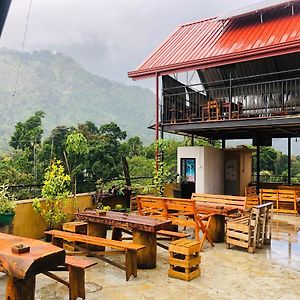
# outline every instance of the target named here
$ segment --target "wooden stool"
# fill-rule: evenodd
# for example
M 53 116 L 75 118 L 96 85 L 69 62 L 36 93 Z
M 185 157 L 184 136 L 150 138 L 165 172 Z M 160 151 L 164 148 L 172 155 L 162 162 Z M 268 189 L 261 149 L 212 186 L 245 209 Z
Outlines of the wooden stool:
M 87 223 L 82 221 L 74 221 L 72 222 L 68 222 L 63 224 L 63 231 L 64 231 L 81 234 L 87 234 Z M 63 248 L 66 250 L 74 252 L 78 250 L 74 247 L 68 244 L 64 243 Z
M 200 242 L 192 240 L 186 239 L 180 239 L 170 243 L 169 250 L 169 258 L 170 268 L 168 272 L 168 276 L 188 281 L 200 276 L 201 271 L 199 265 L 201 261 L 201 257 L 199 256 L 200 248 Z
M 82 234 L 87 234 L 87 223 L 85 222 L 79 221 L 69 222 L 63 224 L 63 230 L 69 232 L 77 233 Z

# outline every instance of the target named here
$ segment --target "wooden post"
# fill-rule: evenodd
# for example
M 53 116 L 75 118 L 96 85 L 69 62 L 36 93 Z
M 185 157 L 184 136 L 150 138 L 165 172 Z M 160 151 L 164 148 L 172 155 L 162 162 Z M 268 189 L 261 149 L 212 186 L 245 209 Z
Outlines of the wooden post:
M 35 296 L 35 276 L 33 276 L 23 279 L 17 279 L 9 275 L 8 275 L 7 279 L 6 294 L 6 300 L 34 300 Z
M 133 243 L 134 243 L 147 246 L 145 248 L 138 251 L 137 256 L 137 264 L 138 268 L 143 269 L 151 269 L 156 267 L 157 244 L 157 241 L 156 234 L 151 232 L 138 231 L 134 230 L 133 233 Z
M 71 300 L 75 300 L 79 298 L 85 299 L 85 271 L 84 269 L 73 266 L 69 266 L 69 299 Z

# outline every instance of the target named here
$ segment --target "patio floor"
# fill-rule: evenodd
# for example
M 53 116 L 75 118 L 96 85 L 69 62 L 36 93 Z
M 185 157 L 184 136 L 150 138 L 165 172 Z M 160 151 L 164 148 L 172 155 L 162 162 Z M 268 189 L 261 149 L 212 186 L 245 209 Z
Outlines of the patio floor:
M 109 300 L 144 299 L 148 300 L 157 299 L 178 299 L 182 300 L 203 299 L 207 300 L 214 299 L 280 299 L 293 300 L 300 299 L 300 290 L 297 283 L 300 283 L 300 218 L 291 216 L 275 215 L 273 222 L 273 234 L 271 246 L 267 246 L 262 249 L 257 249 L 256 254 L 249 254 L 243 250 L 226 249 L 224 243 L 216 244 L 214 248 L 207 245 L 202 253 L 201 276 L 189 282 L 186 282 L 168 277 L 168 251 L 158 248 L 157 268 L 152 270 L 138 270 L 138 277 L 125 282 L 125 272 L 96 259 L 99 264 L 87 270 L 86 275 L 87 300 Z M 43 275 L 37 275 L 36 299 L 46 300 L 63 299 L 68 299 L 68 292 L 67 288 Z M 5 299 L 5 283 L 6 275 L 0 274 L 0 299 Z

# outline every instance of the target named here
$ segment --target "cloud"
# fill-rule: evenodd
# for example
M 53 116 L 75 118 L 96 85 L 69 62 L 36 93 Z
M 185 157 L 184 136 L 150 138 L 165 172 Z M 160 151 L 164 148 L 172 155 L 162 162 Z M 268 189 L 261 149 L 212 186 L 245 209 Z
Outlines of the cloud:
M 25 46 L 25 50 L 29 51 L 43 49 L 60 51 L 70 55 L 90 71 L 99 75 L 128 83 L 127 71 L 135 69 L 179 24 L 185 23 L 217 15 L 240 6 L 241 2 L 234 0 L 221 1 L 213 0 L 208 1 L 192 0 L 169 0 L 165 1 L 157 0 L 112 0 L 108 1 L 100 0 L 33 0 L 28 33 Z M 0 46 L 17 49 L 21 49 L 22 42 L 30 0 L 13 0 L 6 25 L 4 29 Z M 251 4 L 259 0 L 244 0 L 243 5 Z

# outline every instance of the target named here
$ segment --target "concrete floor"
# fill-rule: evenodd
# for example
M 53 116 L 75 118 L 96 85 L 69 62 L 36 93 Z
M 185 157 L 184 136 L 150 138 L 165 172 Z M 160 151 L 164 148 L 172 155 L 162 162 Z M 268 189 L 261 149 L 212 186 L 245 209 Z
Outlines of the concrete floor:
M 271 245 L 257 250 L 255 254 L 249 254 L 243 250 L 226 249 L 224 243 L 216 244 L 214 248 L 206 244 L 204 250 L 201 254 L 202 259 L 201 268 L 201 276 L 189 282 L 182 281 L 168 277 L 168 251 L 158 248 L 157 268 L 152 270 L 138 270 L 138 277 L 125 282 L 125 272 L 118 269 L 108 264 L 93 258 L 88 258 L 97 261 L 98 265 L 88 269 L 86 273 L 86 288 L 88 300 L 124 300 L 128 299 L 132 300 L 139 299 L 151 300 L 158 299 L 178 299 L 182 300 L 203 299 L 207 300 L 214 299 L 278 299 L 287 300 L 300 299 L 300 290 L 298 286 L 300 279 L 300 218 L 296 217 L 275 215 L 273 222 L 273 236 Z M 63 299 L 68 299 L 68 289 L 43 275 L 38 275 L 37 280 L 36 299 L 46 300 Z M 5 299 L 5 275 L 0 275 L 0 299 Z M 59 273 L 67 278 L 67 273 Z

